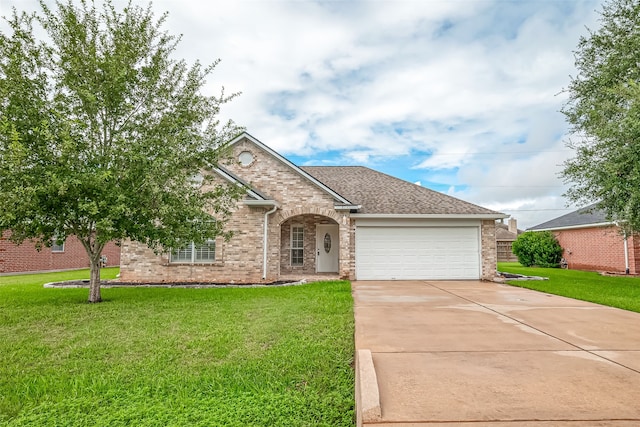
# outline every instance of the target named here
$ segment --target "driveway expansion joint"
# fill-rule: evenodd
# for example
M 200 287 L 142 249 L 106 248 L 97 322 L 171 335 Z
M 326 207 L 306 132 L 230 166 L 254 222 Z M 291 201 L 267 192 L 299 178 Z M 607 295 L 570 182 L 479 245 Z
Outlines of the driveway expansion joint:
M 590 350 L 582 347 L 562 338 L 553 335 L 544 330 L 538 328 L 502 312 L 483 304 L 477 302 L 449 290 L 432 284 L 430 285 L 439 290 L 478 306 L 502 316 L 510 319 L 516 322 L 539 332 L 549 337 L 562 342 L 577 349 L 573 351 L 577 351 L 584 352 L 617 365 L 623 368 L 634 372 L 640 374 L 640 370 L 630 367 L 596 353 L 598 351 L 611 351 L 606 349 L 596 349 Z M 529 290 L 532 292 L 537 292 L 539 291 Z M 566 351 L 571 351 L 573 350 L 563 350 Z

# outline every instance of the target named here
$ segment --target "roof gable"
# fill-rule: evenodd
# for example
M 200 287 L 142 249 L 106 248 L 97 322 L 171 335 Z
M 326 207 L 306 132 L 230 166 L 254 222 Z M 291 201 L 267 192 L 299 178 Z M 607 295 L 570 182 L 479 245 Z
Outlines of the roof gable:
M 527 230 L 538 231 L 556 229 L 585 227 L 611 224 L 613 223 L 607 219 L 605 212 L 597 207 L 598 203 L 596 203 L 591 205 L 553 219 L 530 228 Z
M 301 176 L 334 198 L 338 204 L 346 205 L 352 207 L 353 203 L 343 195 L 331 188 L 330 188 L 322 182 L 299 167 L 246 132 L 244 132 L 228 143 L 230 147 L 243 140 L 246 139 L 288 167 L 293 171 Z
M 332 189 L 346 197 L 354 203 L 362 205 L 357 214 L 404 215 L 458 215 L 485 216 L 489 218 L 504 218 L 506 215 L 476 205 L 394 177 L 362 166 L 309 166 L 301 168 Z

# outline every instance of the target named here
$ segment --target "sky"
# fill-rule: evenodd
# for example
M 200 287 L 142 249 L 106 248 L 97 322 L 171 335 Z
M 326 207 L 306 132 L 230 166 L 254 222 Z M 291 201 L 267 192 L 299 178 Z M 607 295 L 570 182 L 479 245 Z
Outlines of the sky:
M 298 165 L 362 165 L 432 189 L 516 217 L 522 230 L 576 209 L 562 196 L 568 187 L 559 176 L 564 161 L 573 155 L 566 145 L 569 129 L 560 110 L 568 97 L 564 91 L 575 73 L 574 52 L 580 37 L 599 27 L 600 0 L 232 0 L 157 0 L 152 3 L 155 14 L 169 13 L 164 29 L 183 36 L 174 57 L 208 64 L 221 59 L 204 90 L 210 94 L 242 92 L 221 110 L 221 119 L 231 119 L 246 128 L 247 132 Z M 0 0 L 0 15 L 7 15 L 12 7 L 30 11 L 39 9 L 35 0 Z M 133 4 L 148 5 L 146 1 L 133 0 Z M 113 0 L 117 7 L 126 4 L 121 0 Z

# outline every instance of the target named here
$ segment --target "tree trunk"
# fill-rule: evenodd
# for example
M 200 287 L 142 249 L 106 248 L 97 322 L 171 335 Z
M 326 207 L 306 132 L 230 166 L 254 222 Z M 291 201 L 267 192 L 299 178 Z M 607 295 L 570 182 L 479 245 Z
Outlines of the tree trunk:
M 97 256 L 91 257 L 90 274 L 90 289 L 88 302 L 93 303 L 97 303 L 102 301 L 101 297 L 100 280 L 100 252 L 98 252 Z

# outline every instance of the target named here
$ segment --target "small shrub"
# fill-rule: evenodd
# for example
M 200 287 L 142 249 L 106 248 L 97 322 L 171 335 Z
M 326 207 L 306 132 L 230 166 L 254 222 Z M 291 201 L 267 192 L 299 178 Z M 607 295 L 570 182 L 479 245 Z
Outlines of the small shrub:
M 558 267 L 562 256 L 563 250 L 556 238 L 550 231 L 546 231 L 538 232 L 530 231 L 522 234 L 513 242 L 512 249 L 513 253 L 517 256 L 519 263 L 527 267 L 535 266 L 542 267 Z

